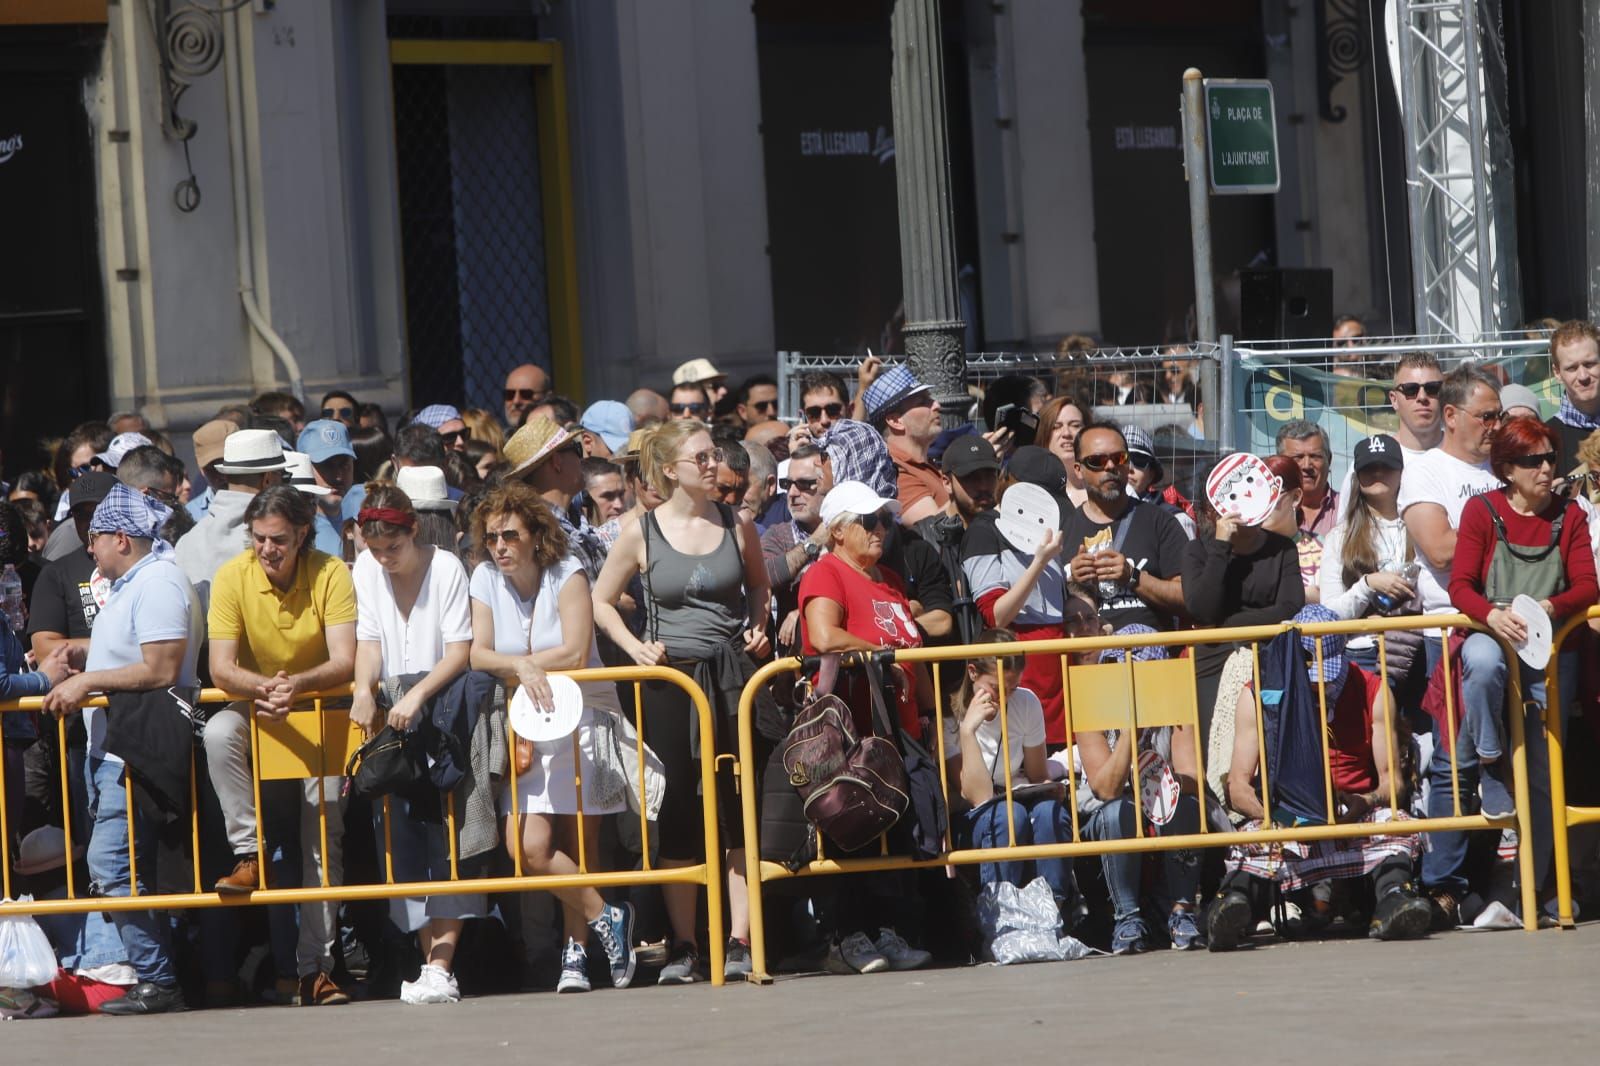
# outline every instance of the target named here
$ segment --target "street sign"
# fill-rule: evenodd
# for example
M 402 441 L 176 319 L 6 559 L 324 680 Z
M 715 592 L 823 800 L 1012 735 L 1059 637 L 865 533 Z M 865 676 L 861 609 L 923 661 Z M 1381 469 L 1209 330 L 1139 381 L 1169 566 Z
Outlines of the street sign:
M 1279 161 L 1272 84 L 1263 80 L 1205 79 L 1204 87 L 1211 192 L 1218 195 L 1276 193 L 1280 185 Z

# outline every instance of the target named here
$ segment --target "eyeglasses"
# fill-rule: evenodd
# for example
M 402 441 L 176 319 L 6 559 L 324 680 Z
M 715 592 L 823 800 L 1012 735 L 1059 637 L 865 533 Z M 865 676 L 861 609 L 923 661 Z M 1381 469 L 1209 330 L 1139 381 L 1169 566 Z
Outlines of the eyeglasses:
M 1126 450 L 1117 452 L 1089 455 L 1080 457 L 1078 461 L 1086 468 L 1095 472 L 1102 472 L 1110 468 L 1120 468 L 1129 462 L 1129 454 Z
M 1462 409 L 1464 413 L 1478 420 L 1485 426 L 1495 426 L 1505 421 L 1507 417 L 1506 411 L 1500 410 L 1477 412 L 1473 412 Z
M 780 480 L 780 488 L 786 492 L 792 489 L 808 494 L 816 492 L 820 482 L 819 478 L 785 478 Z
M 689 457 L 682 457 L 674 461 L 684 463 L 690 463 L 701 469 L 712 467 L 723 461 L 725 453 L 720 449 L 703 451 Z
M 692 403 L 676 403 L 670 405 L 671 413 L 694 416 L 701 416 L 707 411 L 707 404 L 700 402 Z
M 825 404 L 806 406 L 802 412 L 808 420 L 815 421 L 820 419 L 825 415 L 831 419 L 837 419 L 841 417 L 845 406 L 841 403 L 834 402 Z
M 878 530 L 881 526 L 886 528 L 891 520 L 882 511 L 857 516 L 856 521 L 866 533 L 871 534 Z
M 532 402 L 544 399 L 549 394 L 549 390 L 519 389 L 506 388 L 504 392 L 504 400 L 509 403 L 513 401 Z
M 1554 469 L 1558 460 L 1558 454 L 1554 451 L 1535 453 L 1514 457 L 1509 461 L 1515 466 L 1522 469 L 1534 470 L 1548 463 Z
M 323 407 L 320 413 L 323 419 L 337 420 L 342 421 L 348 419 L 353 419 L 355 415 L 355 407 Z
M 1430 381 L 1428 382 L 1410 382 L 1395 385 L 1395 390 L 1399 392 L 1409 400 L 1415 400 L 1420 392 L 1425 392 L 1428 397 L 1438 397 L 1442 388 L 1442 381 Z
M 483 539 L 486 546 L 492 546 L 498 541 L 502 541 L 508 545 L 519 543 L 522 538 L 521 531 L 514 529 L 496 530 L 484 530 Z

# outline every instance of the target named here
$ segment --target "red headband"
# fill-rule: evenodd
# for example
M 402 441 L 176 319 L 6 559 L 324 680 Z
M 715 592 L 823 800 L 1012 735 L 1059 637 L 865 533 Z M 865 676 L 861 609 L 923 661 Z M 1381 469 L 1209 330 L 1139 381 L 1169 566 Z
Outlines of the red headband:
M 404 528 L 408 530 L 414 528 L 416 520 L 415 515 L 395 508 L 383 507 L 372 508 L 364 507 L 358 512 L 357 521 L 363 525 L 370 522 L 379 522 Z

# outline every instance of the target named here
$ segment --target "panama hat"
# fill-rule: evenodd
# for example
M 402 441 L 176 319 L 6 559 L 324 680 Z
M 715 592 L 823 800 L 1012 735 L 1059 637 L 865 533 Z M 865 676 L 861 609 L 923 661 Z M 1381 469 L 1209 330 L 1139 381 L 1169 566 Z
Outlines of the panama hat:
M 288 465 L 284 452 L 282 440 L 275 432 L 265 429 L 245 429 L 234 432 L 223 441 L 223 460 L 216 469 L 223 474 L 248 475 L 286 469 Z
M 449 498 L 447 480 L 442 469 L 435 466 L 401 467 L 396 474 L 396 484 L 406 495 L 417 510 L 454 510 L 457 503 Z
M 535 467 L 575 438 L 573 434 L 550 418 L 540 415 L 526 421 L 505 444 L 503 453 L 512 466 L 511 474 L 516 474 Z
M 287 465 L 285 469 L 285 481 L 302 493 L 313 496 L 326 496 L 332 491 L 316 481 L 311 457 L 306 453 L 295 451 L 286 451 L 284 455 Z

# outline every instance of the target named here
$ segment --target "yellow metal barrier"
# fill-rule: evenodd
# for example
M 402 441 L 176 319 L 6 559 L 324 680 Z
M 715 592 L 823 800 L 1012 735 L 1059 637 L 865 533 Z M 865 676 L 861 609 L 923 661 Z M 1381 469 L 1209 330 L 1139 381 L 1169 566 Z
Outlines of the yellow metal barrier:
M 1559 659 L 1565 643 L 1571 634 L 1593 620 L 1600 620 L 1600 606 L 1591 606 L 1588 610 L 1567 620 L 1553 635 L 1551 657 L 1545 673 L 1547 696 L 1544 720 L 1548 749 L 1553 839 L 1553 864 L 1556 881 L 1559 925 L 1567 930 L 1575 928 L 1568 833 L 1571 826 L 1600 823 L 1600 807 L 1576 807 L 1568 805 L 1566 797 L 1566 775 L 1564 759 L 1564 733 L 1560 710 Z
M 706 694 L 684 673 L 664 666 L 630 666 L 558 672 L 578 682 L 633 682 L 639 773 L 639 826 L 644 855 L 642 870 L 589 871 L 584 842 L 581 777 L 575 783 L 579 873 L 562 875 L 524 875 L 520 845 L 512 850 L 514 877 L 458 878 L 453 795 L 446 807 L 452 877 L 450 881 L 396 882 L 390 844 L 387 797 L 382 805 L 384 833 L 384 879 L 383 883 L 329 885 L 326 861 L 322 862 L 321 885 L 296 888 L 262 888 L 245 895 L 223 895 L 204 889 L 200 868 L 199 825 L 193 758 L 191 762 L 191 844 L 194 852 L 192 893 L 139 893 L 132 816 L 129 803 L 130 895 L 125 897 L 85 896 L 78 891 L 73 870 L 72 817 L 64 816 L 67 899 L 0 903 L 0 914 L 46 914 L 387 899 L 397 897 L 676 884 L 702 885 L 707 893 L 710 977 L 712 985 L 722 985 L 725 942 L 723 911 L 723 868 L 716 807 L 714 721 Z M 644 811 L 645 773 L 642 682 L 661 681 L 676 685 L 690 696 L 699 719 L 702 808 L 706 862 L 668 869 L 654 866 L 649 857 L 649 825 Z M 312 706 L 265 725 L 250 715 L 258 855 L 267 855 L 262 833 L 261 781 L 317 778 L 321 855 L 327 856 L 328 820 L 322 778 L 343 776 L 347 758 L 361 742 L 360 730 L 350 724 L 348 711 L 324 707 L 324 701 L 350 695 L 350 686 L 304 697 Z M 11 858 L 4 758 L 0 762 L 0 892 L 11 897 Z M 66 722 L 57 720 L 63 812 L 73 810 L 68 785 Z M 199 698 L 200 705 L 223 704 L 252 699 L 206 688 Z M 40 710 L 42 696 L 0 704 L 0 714 Z M 506 731 L 510 766 L 514 768 L 516 737 L 508 717 Z M 517 814 L 516 839 L 522 841 L 522 814 Z M 84 706 L 105 707 L 106 701 L 99 697 Z M 573 758 L 580 775 L 582 760 Z
M 761 858 L 753 709 L 756 693 L 776 677 L 800 670 L 801 660 L 787 657 L 760 668 L 742 693 L 739 715 L 739 763 L 751 924 L 752 982 L 768 983 L 762 886 L 769 881 L 836 873 L 886 871 L 1109 854 L 1486 829 L 1514 824 L 1519 834 L 1519 864 L 1524 928 L 1537 929 L 1526 752 L 1522 715 L 1510 714 L 1511 762 L 1516 810 L 1514 817 L 1492 821 L 1479 814 L 1463 814 L 1454 748 L 1450 748 L 1454 816 L 1336 825 L 1325 729 L 1323 751 L 1329 824 L 1237 832 L 1210 831 L 1202 804 L 1200 833 L 1149 837 L 1087 842 L 1080 835 L 1074 781 L 1068 778 L 1072 842 L 1015 846 L 1015 827 L 1008 822 L 1008 847 L 955 849 L 947 833 L 945 853 L 925 861 L 889 854 L 847 859 L 824 858 L 820 839 L 817 859 L 796 870 Z M 1179 687 L 1163 691 L 1162 702 L 1173 700 L 1175 708 L 1148 708 L 1133 699 L 1135 669 L 1129 655 L 1119 664 L 1069 665 L 1070 653 L 1148 646 L 1179 648 L 1218 643 L 1261 643 L 1290 630 L 1309 636 L 1374 634 L 1383 646 L 1384 632 L 1438 628 L 1482 631 L 1497 639 L 1507 660 L 1507 706 L 1523 706 L 1518 655 L 1502 638 L 1460 614 L 1317 623 L 1187 630 L 1162 633 L 896 650 L 896 663 L 932 663 L 979 658 L 1003 660 L 1021 655 L 1055 655 L 1061 662 L 1067 730 L 1129 729 L 1184 720 L 1183 702 L 1172 693 L 1194 692 L 1194 657 L 1138 664 L 1160 670 L 1160 682 Z M 949 809 L 950 790 L 945 767 L 944 712 L 937 671 L 933 671 L 936 738 L 941 787 Z M 1270 811 L 1264 743 L 1259 766 L 1263 808 Z M 1266 735 L 1261 729 L 1259 646 L 1254 669 L 1259 738 Z M 1447 717 L 1452 735 L 1457 717 L 1452 684 L 1447 684 Z M 1007 713 L 1003 699 L 998 716 L 1002 733 L 1000 751 L 1007 750 Z M 1197 781 L 1206 782 L 1204 759 L 1196 729 Z M 1004 794 L 1009 808 L 1014 792 L 1007 759 Z M 1319 699 L 1326 720 L 1326 688 L 1318 683 Z M 1388 691 L 1387 665 L 1380 655 L 1380 675 Z M 1447 675 L 1453 667 L 1447 655 L 1440 662 Z M 1391 776 L 1391 808 L 1399 807 Z M 1140 803 L 1133 803 L 1136 821 L 1142 818 Z M 1121 699 L 1115 707 L 1106 707 L 1106 699 Z M 1390 766 L 1396 765 L 1391 735 Z

